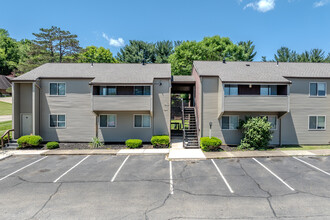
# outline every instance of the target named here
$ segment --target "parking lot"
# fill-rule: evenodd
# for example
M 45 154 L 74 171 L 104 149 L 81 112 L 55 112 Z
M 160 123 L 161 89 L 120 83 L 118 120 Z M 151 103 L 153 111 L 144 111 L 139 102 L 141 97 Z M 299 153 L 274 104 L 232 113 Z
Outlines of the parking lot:
M 294 219 L 330 219 L 330 157 L 317 157 L 255 158 L 191 161 L 167 161 L 164 156 L 112 156 L 108 155 L 96 156 L 80 156 L 14 156 L 0 161 L 0 219 L 7 219 L 223 219 L 227 218 L 234 219 L 250 218 L 269 219 L 277 218 Z

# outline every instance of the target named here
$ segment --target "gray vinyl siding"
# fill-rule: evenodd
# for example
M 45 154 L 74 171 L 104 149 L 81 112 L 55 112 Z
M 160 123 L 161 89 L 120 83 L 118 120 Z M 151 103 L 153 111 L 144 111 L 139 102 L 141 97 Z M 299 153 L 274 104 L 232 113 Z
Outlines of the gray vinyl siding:
M 225 112 L 229 111 L 235 111 L 240 110 L 238 111 L 257 112 L 275 112 L 273 111 L 282 112 L 288 112 L 289 105 L 287 96 L 252 96 L 248 95 L 250 96 L 225 96 L 224 99 L 224 110 Z
M 75 142 L 89 142 L 95 135 L 95 117 L 91 108 L 91 90 L 89 85 L 90 79 L 41 79 L 40 104 L 40 134 L 45 141 Z M 49 82 L 66 82 L 66 96 L 49 96 Z M 66 114 L 66 128 L 50 128 L 49 121 L 49 114 Z
M 32 115 L 32 83 L 20 83 L 19 97 L 20 102 L 19 107 L 20 105 L 20 113 L 31 113 Z
M 133 95 L 107 95 L 109 96 L 94 95 L 93 98 L 93 110 L 96 111 L 150 111 L 152 107 L 152 95 L 139 95 L 141 96 Z
M 35 91 L 35 118 L 32 120 L 35 120 L 35 134 L 40 134 L 40 91 L 39 86 L 40 88 L 40 83 L 37 83 L 38 86 L 36 86 Z
M 107 142 L 124 142 L 128 139 L 140 139 L 144 142 L 150 142 L 150 140 L 153 134 L 153 129 L 152 127 L 153 119 L 151 116 L 151 127 L 149 128 L 135 128 L 134 125 L 134 115 L 137 114 L 150 114 L 150 112 L 103 112 L 99 114 L 115 114 L 116 116 L 116 127 L 112 128 L 104 128 L 100 127 L 98 122 L 98 132 L 100 140 Z
M 284 116 L 282 120 L 282 144 L 329 144 L 330 140 L 330 129 L 329 125 L 330 115 L 330 103 L 329 99 L 330 79 L 311 79 L 291 78 L 288 79 L 292 81 L 292 85 L 290 87 L 290 113 Z M 308 115 L 326 115 L 326 130 L 322 131 L 312 131 L 308 130 Z M 327 97 L 309 97 L 309 82 L 327 82 Z
M 13 83 L 12 104 L 12 112 L 13 118 L 12 123 L 12 127 L 14 130 L 14 137 L 15 139 L 19 138 L 20 134 L 20 84 L 18 83 Z
M 154 79 L 153 92 L 153 134 L 156 135 L 169 135 L 170 133 L 170 121 L 171 117 L 170 112 L 171 103 L 170 102 L 171 87 L 171 83 L 170 79 Z

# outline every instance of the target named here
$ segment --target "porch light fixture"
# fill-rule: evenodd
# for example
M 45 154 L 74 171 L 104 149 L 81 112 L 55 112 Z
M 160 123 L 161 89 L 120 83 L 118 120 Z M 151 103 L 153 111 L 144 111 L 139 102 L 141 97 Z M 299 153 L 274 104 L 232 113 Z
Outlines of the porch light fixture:
M 252 88 L 252 84 L 249 84 L 249 88 Z

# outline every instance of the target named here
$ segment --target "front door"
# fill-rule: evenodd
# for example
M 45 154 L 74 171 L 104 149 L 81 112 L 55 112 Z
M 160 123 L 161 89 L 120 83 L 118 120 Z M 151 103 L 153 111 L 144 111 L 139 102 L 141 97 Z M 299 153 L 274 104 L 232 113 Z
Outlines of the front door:
M 21 134 L 22 136 L 26 135 L 30 135 L 32 132 L 32 115 L 30 114 L 22 114 L 21 117 Z

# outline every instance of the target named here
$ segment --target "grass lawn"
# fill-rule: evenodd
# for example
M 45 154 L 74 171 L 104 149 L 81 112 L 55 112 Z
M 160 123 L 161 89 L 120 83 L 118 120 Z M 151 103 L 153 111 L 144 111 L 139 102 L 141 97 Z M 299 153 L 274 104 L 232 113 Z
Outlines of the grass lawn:
M 12 104 L 3 102 L 0 101 L 0 115 L 11 115 L 12 113 Z
M 2 136 L 5 131 L 11 129 L 12 127 L 12 121 L 8 121 L 4 122 L 0 122 L 0 137 Z
M 283 151 L 288 150 L 309 150 L 326 149 L 330 149 L 330 145 L 314 145 L 316 146 L 312 145 L 291 145 L 293 146 L 287 145 L 289 146 L 283 146 L 279 148 L 276 148 L 276 150 L 285 150 Z
M 179 123 L 181 128 L 182 126 L 182 120 L 171 120 L 171 123 Z M 187 129 L 189 125 L 189 120 L 185 120 L 185 128 Z M 175 125 L 173 124 L 171 124 L 171 129 L 174 129 L 175 127 Z

